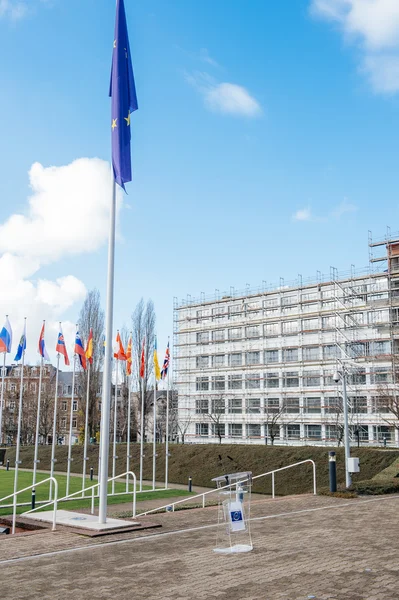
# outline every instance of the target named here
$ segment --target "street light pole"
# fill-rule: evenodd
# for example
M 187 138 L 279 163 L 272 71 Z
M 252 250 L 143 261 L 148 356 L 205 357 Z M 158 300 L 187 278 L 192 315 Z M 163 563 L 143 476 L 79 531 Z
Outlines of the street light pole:
M 344 366 L 341 371 L 335 373 L 333 378 L 337 383 L 340 379 L 342 382 L 343 405 L 344 419 L 344 435 L 345 457 L 345 468 L 346 488 L 349 488 L 352 482 L 351 479 L 351 474 L 348 467 L 349 466 L 350 450 L 349 428 L 348 419 L 348 403 L 346 383 L 346 372 Z

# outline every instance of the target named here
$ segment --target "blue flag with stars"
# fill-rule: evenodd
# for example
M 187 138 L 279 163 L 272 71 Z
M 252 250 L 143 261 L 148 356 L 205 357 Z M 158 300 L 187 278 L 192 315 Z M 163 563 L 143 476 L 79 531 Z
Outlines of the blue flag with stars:
M 131 134 L 131 113 L 138 109 L 137 99 L 129 43 L 125 10 L 124 0 L 117 0 L 115 30 L 110 89 L 109 95 L 112 99 L 111 127 L 112 131 L 112 160 L 115 181 L 125 190 L 124 184 L 132 180 L 131 167 L 131 152 L 130 148 Z

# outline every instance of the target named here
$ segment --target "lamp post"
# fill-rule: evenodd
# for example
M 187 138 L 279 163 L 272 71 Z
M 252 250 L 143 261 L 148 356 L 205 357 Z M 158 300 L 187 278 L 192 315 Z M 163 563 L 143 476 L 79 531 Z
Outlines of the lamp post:
M 333 376 L 334 381 L 337 382 L 342 381 L 343 406 L 344 416 L 344 435 L 345 457 L 345 466 L 346 484 L 346 488 L 349 488 L 351 484 L 351 475 L 349 471 L 350 445 L 349 435 L 348 414 L 348 404 L 346 384 L 346 372 L 344 366 L 341 371 L 336 371 Z

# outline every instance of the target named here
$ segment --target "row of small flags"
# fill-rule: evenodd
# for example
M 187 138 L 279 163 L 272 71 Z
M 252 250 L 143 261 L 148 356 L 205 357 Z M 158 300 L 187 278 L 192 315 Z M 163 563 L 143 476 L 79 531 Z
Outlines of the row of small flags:
M 85 350 L 82 340 L 78 331 L 76 332 L 74 352 L 79 358 L 81 367 L 85 370 L 87 369 L 87 363 L 93 364 L 93 333 L 91 328 Z M 127 347 L 126 352 L 123 346 L 122 339 L 118 330 L 116 338 L 116 345 L 114 354 L 114 358 L 122 361 L 126 361 L 127 369 L 127 375 L 132 375 L 132 337 L 130 336 Z M 169 368 L 170 356 L 169 341 L 168 343 L 162 370 L 160 370 L 157 353 L 157 341 L 155 337 L 153 357 L 155 376 L 156 380 L 165 379 Z M 4 325 L 0 332 L 0 353 L 11 353 L 12 339 L 12 329 L 8 317 Z M 55 350 L 64 357 L 64 361 L 66 366 L 70 365 L 64 337 L 61 326 Z M 41 357 L 46 361 L 50 361 L 45 344 L 45 324 L 43 323 L 39 339 L 38 347 L 38 351 Z M 23 353 L 26 349 L 26 324 L 19 343 L 16 355 L 14 360 L 17 361 L 21 360 Z M 144 379 L 145 371 L 145 339 L 143 341 L 140 364 L 140 377 Z M 105 339 L 102 345 L 105 346 Z

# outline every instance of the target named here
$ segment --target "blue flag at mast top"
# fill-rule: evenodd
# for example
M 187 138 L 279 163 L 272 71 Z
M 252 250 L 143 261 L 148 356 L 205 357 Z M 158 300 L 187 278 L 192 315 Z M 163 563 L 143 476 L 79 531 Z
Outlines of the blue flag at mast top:
M 128 34 L 124 0 L 117 0 L 115 30 L 114 38 L 110 88 L 109 94 L 112 99 L 111 121 L 112 139 L 112 159 L 115 182 L 125 190 L 124 184 L 132 180 L 131 167 L 131 151 L 130 147 L 131 137 L 131 115 L 138 107 Z

